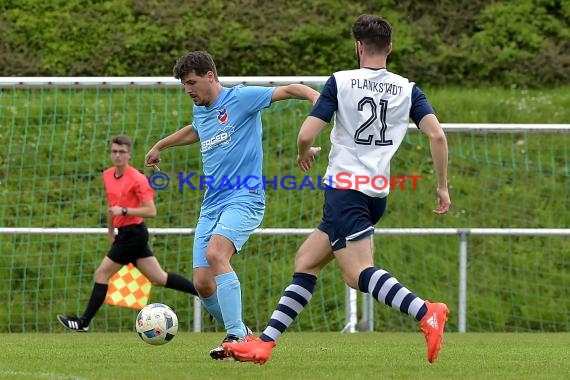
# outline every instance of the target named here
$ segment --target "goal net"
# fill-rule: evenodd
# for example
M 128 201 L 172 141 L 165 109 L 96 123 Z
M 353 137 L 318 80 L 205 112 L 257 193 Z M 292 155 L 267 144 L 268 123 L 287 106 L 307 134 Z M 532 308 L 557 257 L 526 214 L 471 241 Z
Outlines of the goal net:
M 82 314 L 91 291 L 94 271 L 109 248 L 104 232 L 106 203 L 101 178 L 102 170 L 111 165 L 108 152 L 109 138 L 120 133 L 133 137 L 132 165 L 150 176 L 152 170 L 143 167 L 144 155 L 154 142 L 192 121 L 192 104 L 176 81 L 166 78 L 52 78 L 4 79 L 0 86 L 0 192 L 0 300 L 0 332 L 61 331 L 55 319 L 56 313 Z M 435 180 L 427 137 L 411 128 L 392 164 L 392 175 L 419 176 L 414 190 L 408 185 L 391 191 L 385 216 L 377 227 L 384 229 L 493 228 L 567 229 L 570 224 L 568 181 L 570 177 L 569 126 L 446 125 L 450 154 L 449 182 L 453 205 L 447 217 L 436 217 L 431 211 L 435 206 Z M 471 331 L 570 331 L 570 244 L 567 237 L 556 235 L 473 235 L 468 237 L 466 330 Z M 262 228 L 284 228 L 288 233 L 255 234 L 232 262 L 242 283 L 244 319 L 256 331 L 264 327 L 292 273 L 295 253 L 309 230 L 319 223 L 322 211 L 322 194 L 319 190 L 283 182 L 294 189 L 267 189 L 267 206 Z M 387 270 L 421 298 L 447 302 L 454 311 L 458 309 L 460 281 L 459 237 L 447 234 L 375 234 L 376 266 Z M 173 185 L 179 173 L 202 172 L 198 146 L 172 148 L 162 153 L 160 169 L 173 180 L 167 188 L 156 192 L 157 217 L 146 220 L 149 227 L 164 232 L 151 234 L 150 246 L 165 269 L 191 276 L 193 234 L 177 232 L 176 228 L 195 228 L 203 193 L 185 186 L 182 190 Z M 268 177 L 302 176 L 295 163 L 297 131 L 310 109 L 304 101 L 279 102 L 263 112 L 264 174 Z M 340 331 L 346 323 L 346 288 L 337 266 L 333 263 L 321 273 L 312 303 L 299 317 L 290 331 Z M 104 305 L 91 324 L 94 331 L 132 331 L 136 310 Z M 194 304 L 185 294 L 153 286 L 149 301 L 166 303 L 176 309 L 182 329 L 192 330 Z M 410 318 L 382 305 L 373 305 L 375 331 L 417 331 L 417 324 Z M 223 85 L 304 82 L 320 88 L 326 78 L 221 78 Z M 326 170 L 329 134 L 324 132 L 317 143 L 324 149 L 310 175 L 314 184 Z M 203 331 L 221 330 L 203 314 Z M 22 228 L 42 228 L 42 233 L 14 232 Z M 449 329 L 457 330 L 457 319 L 450 318 Z

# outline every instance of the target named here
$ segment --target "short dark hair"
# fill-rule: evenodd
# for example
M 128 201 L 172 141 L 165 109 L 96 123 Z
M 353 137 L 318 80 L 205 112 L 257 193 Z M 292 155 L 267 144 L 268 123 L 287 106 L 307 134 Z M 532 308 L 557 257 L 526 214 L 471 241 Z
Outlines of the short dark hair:
M 124 135 L 117 135 L 112 138 L 111 141 L 112 144 L 123 145 L 127 146 L 130 152 L 132 144 L 131 140 L 128 136 Z
M 359 41 L 372 51 L 375 52 L 384 52 L 390 45 L 392 37 L 392 28 L 389 22 L 385 19 L 379 16 L 363 14 L 364 15 L 359 16 L 352 27 L 352 33 L 356 41 Z
M 177 61 L 173 69 L 173 74 L 176 79 L 180 79 L 194 71 L 197 76 L 205 76 L 210 71 L 212 71 L 217 81 L 218 78 L 215 63 L 211 55 L 205 51 L 192 51 L 181 57 Z

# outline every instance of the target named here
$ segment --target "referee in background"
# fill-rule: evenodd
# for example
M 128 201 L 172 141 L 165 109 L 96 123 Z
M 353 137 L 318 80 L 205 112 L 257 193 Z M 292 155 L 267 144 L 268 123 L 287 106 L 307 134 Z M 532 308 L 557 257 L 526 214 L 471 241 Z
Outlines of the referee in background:
M 107 211 L 108 237 L 111 247 L 107 255 L 96 270 L 94 276 L 94 285 L 86 309 L 81 317 L 57 315 L 59 322 L 68 329 L 79 332 L 87 332 L 91 321 L 105 300 L 110 278 L 124 265 L 132 263 L 155 285 L 162 286 L 194 295 L 198 295 L 193 283 L 180 274 L 164 271 L 148 245 L 149 234 L 143 219 L 156 216 L 156 208 L 154 202 L 154 192 L 148 183 L 146 176 L 128 164 L 131 157 L 131 139 L 123 134 L 112 138 L 110 154 L 113 166 L 103 171 L 103 182 L 109 207 Z M 115 236 L 115 228 L 119 230 Z

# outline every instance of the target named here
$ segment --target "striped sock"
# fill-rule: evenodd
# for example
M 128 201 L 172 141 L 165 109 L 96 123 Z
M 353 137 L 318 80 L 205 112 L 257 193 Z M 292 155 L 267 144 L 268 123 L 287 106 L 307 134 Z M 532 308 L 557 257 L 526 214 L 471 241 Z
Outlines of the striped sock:
M 398 280 L 389 273 L 381 269 L 371 267 L 362 271 L 359 278 L 359 288 L 362 292 L 371 294 L 378 301 L 408 314 L 417 320 L 420 321 L 427 311 L 427 307 L 425 305 L 425 301 L 413 294 L 408 289 L 398 282 Z
M 271 317 L 268 325 L 260 337 L 265 342 L 276 341 L 286 330 L 309 302 L 316 286 L 317 277 L 311 274 L 295 272 L 293 276 L 292 282 L 285 290 L 276 308 Z

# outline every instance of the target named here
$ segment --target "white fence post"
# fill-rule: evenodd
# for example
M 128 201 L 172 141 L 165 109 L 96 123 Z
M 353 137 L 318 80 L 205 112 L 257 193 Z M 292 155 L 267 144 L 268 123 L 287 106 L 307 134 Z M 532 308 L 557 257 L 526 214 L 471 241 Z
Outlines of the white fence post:
M 348 286 L 345 287 L 346 305 L 346 319 L 347 323 L 341 332 L 346 332 L 353 333 L 357 331 L 356 329 L 358 321 L 357 316 L 357 290 L 353 289 Z
M 202 306 L 200 298 L 198 296 L 194 296 L 194 300 L 193 309 L 194 313 L 193 328 L 193 332 L 201 332 L 202 330 Z
M 362 293 L 362 318 L 359 324 L 359 331 L 366 331 L 370 332 L 374 330 L 374 315 L 373 311 L 374 303 L 374 299 L 370 293 Z
M 460 239 L 459 262 L 459 302 L 458 309 L 458 332 L 462 333 L 466 332 L 466 324 L 467 302 L 467 256 L 468 252 L 467 247 L 467 238 L 469 231 L 467 230 L 460 230 L 459 233 Z

